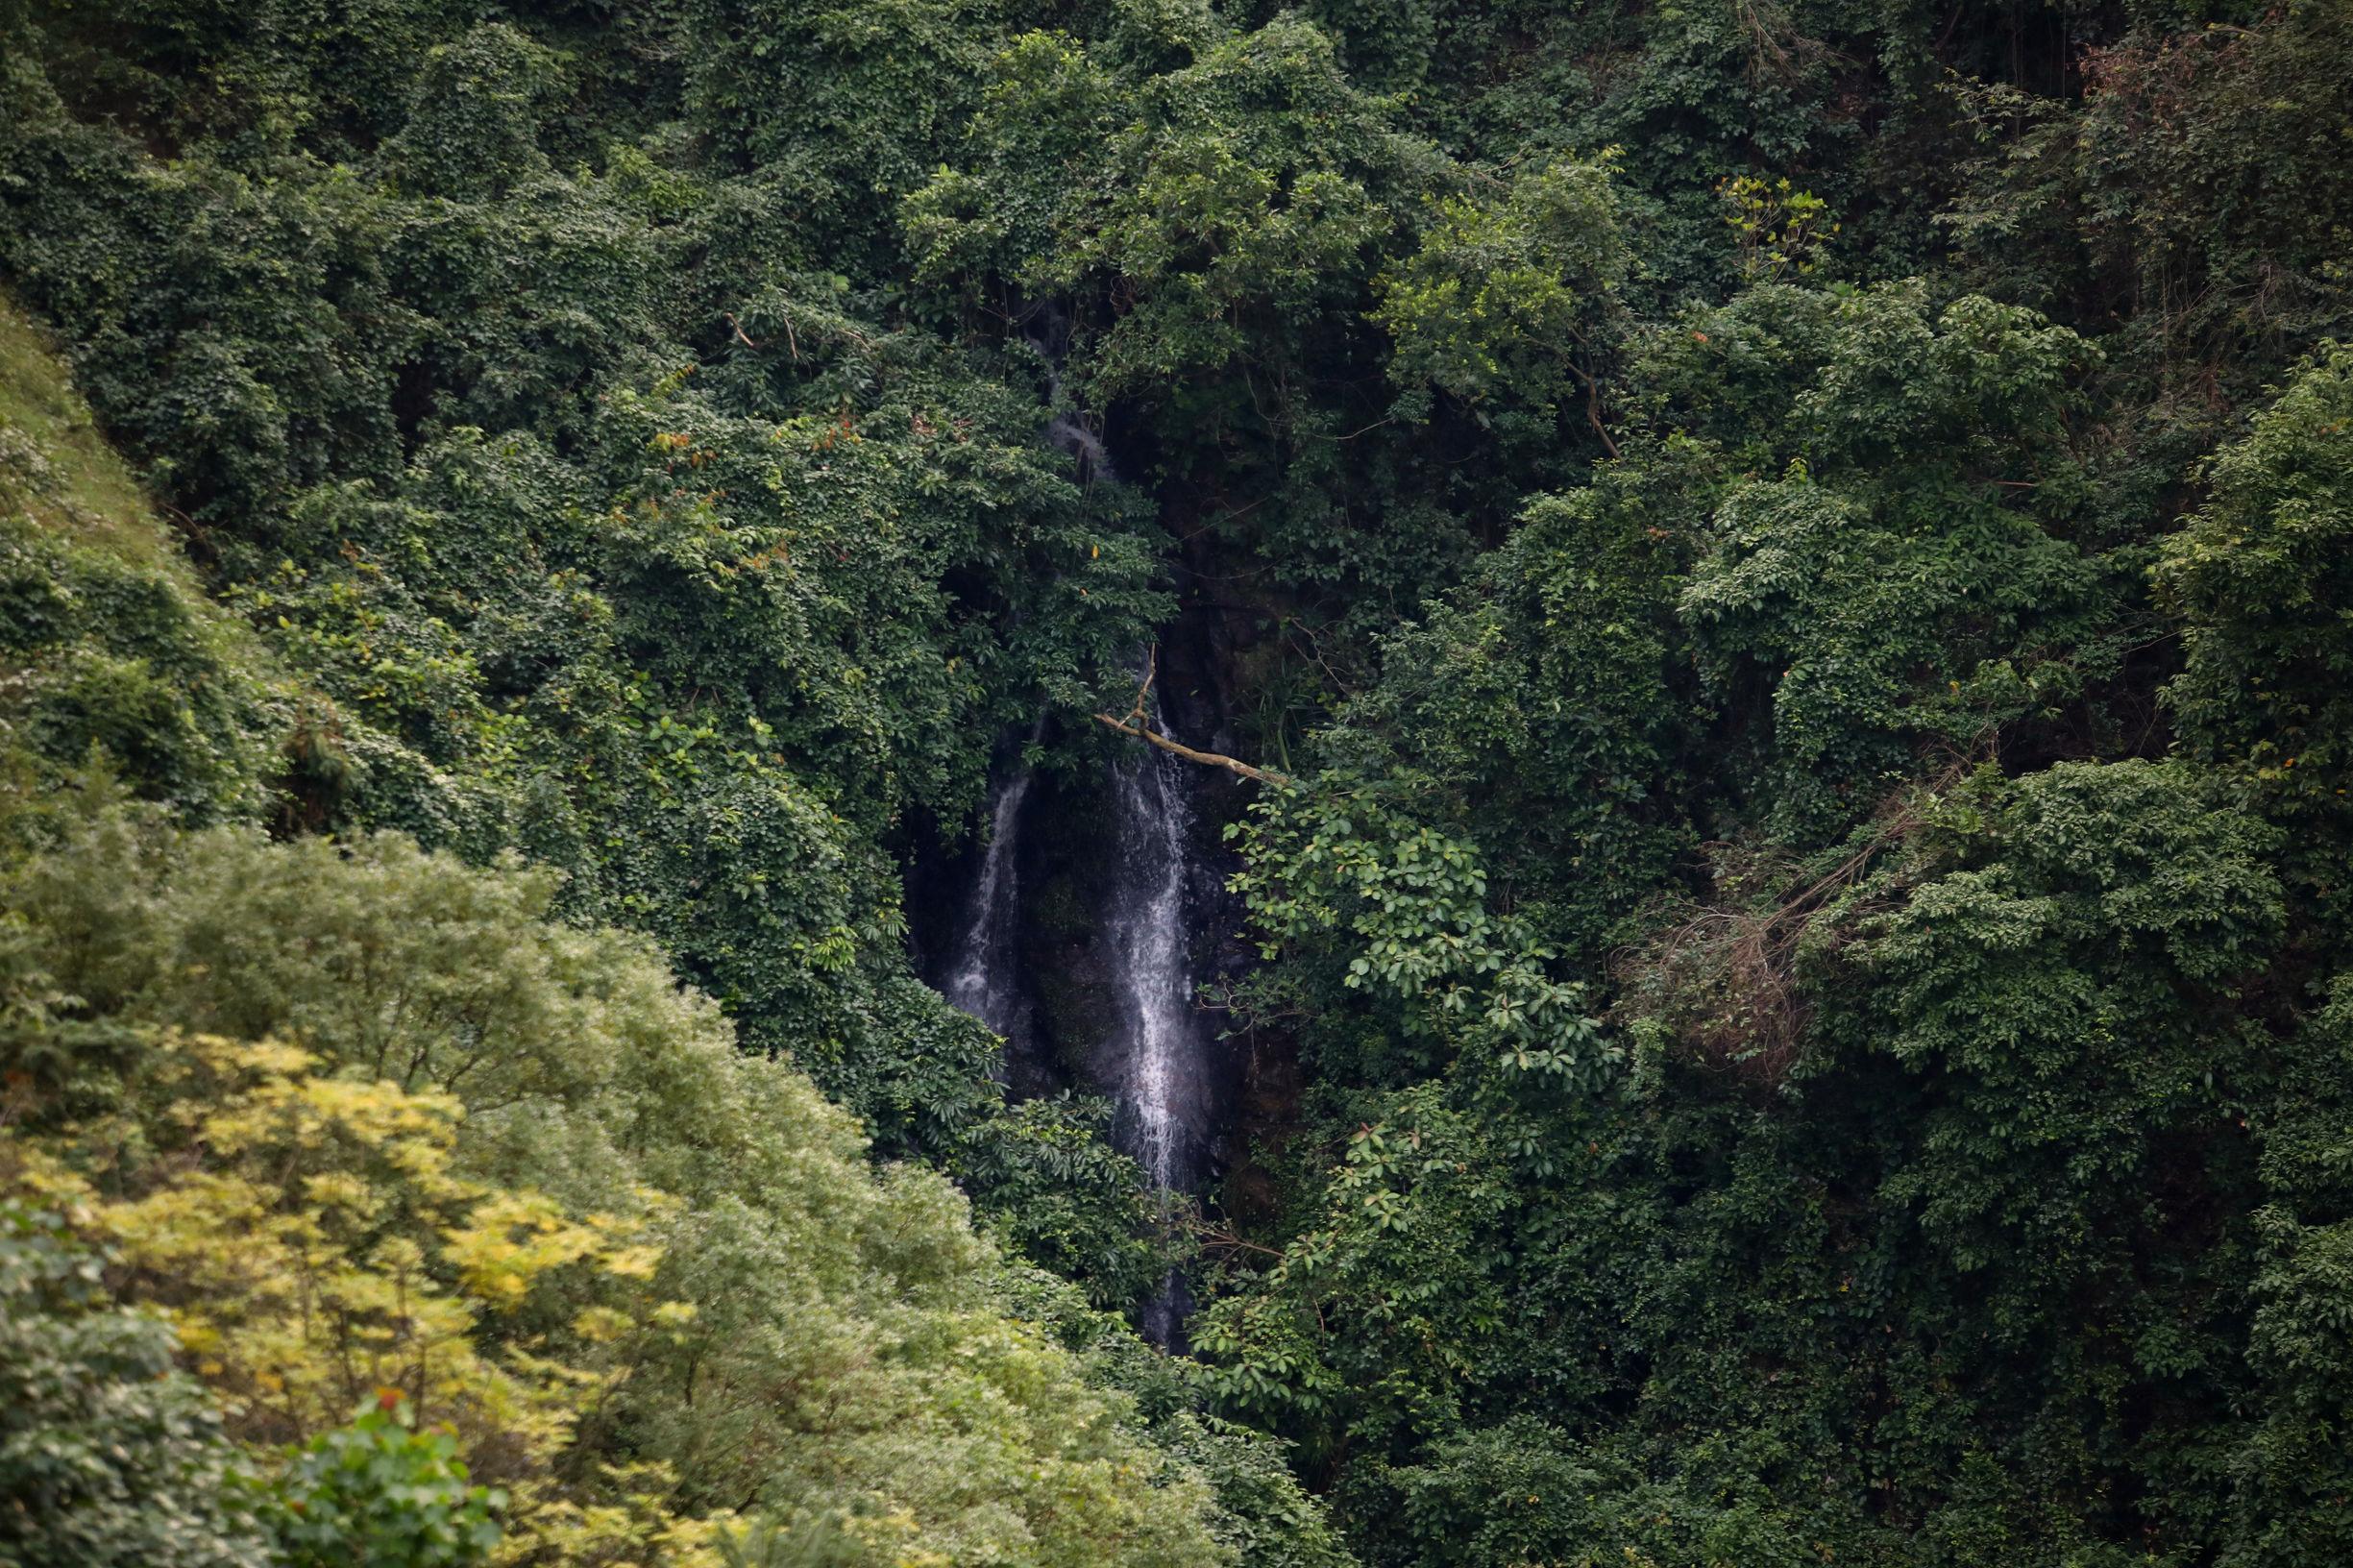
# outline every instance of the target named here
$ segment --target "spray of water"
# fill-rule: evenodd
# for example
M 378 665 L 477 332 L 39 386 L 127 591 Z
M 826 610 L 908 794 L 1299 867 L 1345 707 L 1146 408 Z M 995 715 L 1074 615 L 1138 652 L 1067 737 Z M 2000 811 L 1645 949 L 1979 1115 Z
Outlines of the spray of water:
M 1155 747 L 1115 766 L 1114 780 L 1119 824 L 1120 868 L 1106 913 L 1115 975 L 1126 1009 L 1114 1061 L 1129 1145 L 1163 1196 L 1165 1220 L 1175 1196 L 1197 1182 L 1203 1139 L 1206 1033 L 1195 1002 L 1196 981 L 1189 941 L 1193 921 L 1189 897 L 1192 821 L 1183 763 Z M 1146 1335 L 1165 1348 L 1181 1348 L 1183 1322 L 1191 1306 L 1182 1276 L 1172 1270 L 1141 1311 Z

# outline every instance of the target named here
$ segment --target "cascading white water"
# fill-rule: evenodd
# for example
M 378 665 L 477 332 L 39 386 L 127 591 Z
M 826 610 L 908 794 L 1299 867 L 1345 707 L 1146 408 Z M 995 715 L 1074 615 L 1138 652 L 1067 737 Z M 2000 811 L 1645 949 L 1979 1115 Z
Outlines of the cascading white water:
M 1117 1102 L 1116 1141 L 1143 1166 L 1151 1186 L 1164 1195 L 1164 1218 L 1203 1172 L 1206 1031 L 1195 1004 L 1196 980 L 1190 952 L 1192 821 L 1185 765 L 1156 748 L 1142 748 L 1110 767 L 1112 876 L 1101 905 L 1103 979 L 1117 1001 L 1114 1032 L 1093 1059 L 1097 1080 Z M 948 1001 L 1010 1039 L 1028 1041 L 1032 1020 L 1019 969 L 1021 833 L 1033 775 L 1023 769 L 1004 776 L 991 797 L 990 831 L 941 987 Z M 1164 1348 L 1179 1348 L 1190 1302 L 1184 1280 L 1172 1270 L 1141 1309 L 1144 1333 Z
M 1108 943 L 1106 977 L 1120 1000 L 1118 1034 L 1097 1059 L 1098 1071 L 1118 1104 L 1118 1140 L 1142 1164 L 1153 1187 L 1166 1196 L 1182 1191 L 1198 1179 L 1204 1129 L 1205 1033 L 1194 1005 L 1189 903 L 1192 820 L 1183 764 L 1158 748 L 1145 747 L 1111 770 L 1117 864 L 1102 913 Z M 1018 973 L 1020 831 L 1032 775 L 1022 769 L 1000 781 L 991 802 L 991 829 L 944 990 L 948 1001 L 1010 1039 L 1025 1032 L 1025 994 Z M 1102 440 L 1074 410 L 1063 406 L 1048 423 L 1044 439 L 1072 458 L 1081 483 L 1115 482 L 1116 475 Z M 1144 1333 L 1158 1344 L 1177 1349 L 1190 1304 L 1185 1282 L 1173 1269 L 1142 1311 Z M 1050 404 L 1063 405 L 1058 358 L 1066 324 L 1048 316 L 1035 338 L 1048 364 Z
M 1136 1153 L 1160 1189 L 1181 1188 L 1189 1183 L 1198 1136 L 1196 1100 L 1200 1072 L 1201 1031 L 1195 1010 L 1187 907 L 1191 819 L 1179 761 L 1156 748 L 1115 767 L 1115 789 L 1119 808 L 1120 868 L 1108 915 L 1114 963 L 1126 1016 L 1117 1055 L 1120 1100 L 1134 1118 Z
M 1156 748 L 1144 747 L 1140 756 L 1114 766 L 1113 785 L 1117 810 L 1118 869 L 1105 914 L 1111 941 L 1111 977 L 1122 999 L 1124 1024 L 1114 1056 L 1115 1091 L 1136 1153 L 1156 1188 L 1165 1192 L 1189 1186 L 1200 1139 L 1199 1105 L 1201 1033 L 1193 1006 L 1195 983 L 1190 965 L 1187 903 L 1192 821 L 1181 762 Z M 1108 450 L 1075 409 L 1065 408 L 1053 416 L 1044 433 L 1049 443 L 1073 457 L 1081 482 L 1117 481 Z M 1042 318 L 1038 344 L 1049 361 L 1049 402 L 1064 404 L 1058 360 L 1068 324 L 1056 313 Z M 1145 722 L 1161 727 L 1157 714 Z
M 1018 1027 L 1019 991 L 1017 983 L 1014 948 L 1018 912 L 1018 837 L 1021 810 L 1034 775 L 1024 766 L 997 785 L 992 802 L 990 835 L 968 906 L 954 963 L 943 990 L 948 1001 L 1001 1035 L 1013 1035 Z
M 1119 859 L 1104 916 L 1110 941 L 1110 977 L 1122 1001 L 1122 1025 L 1108 1063 L 1125 1145 L 1139 1160 L 1162 1198 L 1164 1223 L 1175 1194 L 1194 1185 L 1203 1145 L 1204 1034 L 1194 1004 L 1196 979 L 1191 967 L 1189 894 L 1192 821 L 1183 764 L 1159 748 L 1148 747 L 1113 769 Z M 1049 442 L 1074 458 L 1080 482 L 1117 481 L 1106 446 L 1073 409 L 1054 416 L 1045 433 Z M 1164 1349 L 1180 1349 L 1190 1300 L 1184 1277 L 1172 1268 L 1141 1310 L 1144 1335 Z M 1063 402 L 1058 366 L 1049 388 L 1054 404 Z M 1041 345 L 1055 359 L 1058 339 L 1050 330 Z M 1143 721 L 1165 735 L 1157 714 Z
M 1157 748 L 1115 765 L 1113 783 L 1118 812 L 1120 863 L 1106 913 L 1113 970 L 1123 1003 L 1123 1024 L 1110 1060 L 1128 1144 L 1164 1198 L 1164 1219 L 1174 1195 L 1195 1184 L 1203 1146 L 1206 1033 L 1196 1007 L 1189 900 L 1192 823 L 1183 762 Z M 1141 1310 L 1143 1333 L 1163 1348 L 1180 1349 L 1190 1299 L 1183 1277 L 1172 1269 Z
M 1045 432 L 1048 443 L 1075 458 L 1080 482 L 1116 478 L 1102 440 L 1073 413 L 1066 412 L 1054 416 Z M 1057 376 L 1050 379 L 1050 395 L 1059 400 L 1061 393 L 1060 380 Z

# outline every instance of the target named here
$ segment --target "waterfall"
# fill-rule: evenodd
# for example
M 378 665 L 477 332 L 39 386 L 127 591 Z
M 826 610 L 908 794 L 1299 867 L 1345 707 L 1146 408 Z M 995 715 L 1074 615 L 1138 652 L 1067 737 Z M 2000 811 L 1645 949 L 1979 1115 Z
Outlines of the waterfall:
M 1177 1195 L 1201 1180 L 1208 1141 L 1207 1035 L 1194 1003 L 1197 981 L 1191 954 L 1193 824 L 1186 765 L 1157 748 L 1142 747 L 1109 770 L 1113 866 L 1098 912 L 1102 979 L 1116 999 L 1115 1022 L 1093 1055 L 1092 1077 L 1117 1102 L 1115 1140 L 1141 1164 L 1168 1216 Z M 1006 1038 L 1026 1041 L 1048 1024 L 1033 1016 L 1021 974 L 1020 833 L 1033 774 L 1018 766 L 1000 779 L 991 796 L 989 838 L 959 925 L 942 988 L 946 999 Z M 1068 325 L 1058 311 L 1043 310 L 1031 336 L 1046 363 L 1051 417 L 1042 434 L 1047 444 L 1071 457 L 1081 485 L 1116 481 L 1117 474 L 1099 435 L 1066 403 L 1059 372 Z M 1141 1311 L 1144 1334 L 1163 1348 L 1181 1348 L 1183 1320 L 1192 1306 L 1184 1279 L 1172 1269 Z M 1043 733 L 1043 718 L 1029 737 L 1033 747 Z M 1167 734 L 1156 714 L 1145 722 Z
M 1181 1189 L 1194 1175 L 1193 1152 L 1199 1141 L 1197 1093 L 1202 1033 L 1195 1013 L 1188 915 L 1191 818 L 1179 761 L 1156 748 L 1115 767 L 1121 862 L 1107 916 L 1113 961 L 1126 1015 L 1115 1053 L 1119 1099 L 1133 1120 L 1135 1152 L 1160 1189 Z
M 1205 1130 L 1206 1036 L 1195 1004 L 1196 983 L 1189 940 L 1193 914 L 1189 906 L 1193 825 L 1184 764 L 1159 748 L 1150 747 L 1114 767 L 1113 784 L 1118 810 L 1118 869 L 1105 915 L 1114 974 L 1124 1003 L 1122 1026 L 1109 1061 L 1120 1107 L 1123 1139 L 1163 1198 L 1164 1218 L 1171 1196 L 1190 1187 L 1199 1177 Z M 1182 1325 L 1192 1305 L 1182 1275 L 1171 1269 L 1142 1312 L 1144 1334 L 1164 1349 L 1182 1349 Z
M 1083 411 L 1066 400 L 1062 372 L 1069 342 L 1070 321 L 1059 306 L 1042 306 L 1026 330 L 1030 344 L 1037 350 L 1046 368 L 1048 407 L 1054 410 L 1043 432 L 1046 444 L 1073 458 L 1079 483 L 1117 482 L 1117 475 L 1103 440 L 1085 423 Z
M 1167 1221 L 1175 1196 L 1200 1178 L 1205 1138 L 1205 1037 L 1194 1004 L 1196 985 L 1190 943 L 1193 911 L 1189 905 L 1193 824 L 1184 763 L 1148 745 L 1111 770 L 1118 862 L 1101 917 L 1109 944 L 1109 976 L 1121 1000 L 1121 1023 L 1102 1072 L 1119 1108 L 1114 1136 L 1142 1165 Z M 1118 481 L 1106 446 L 1075 408 L 1053 416 L 1044 433 L 1048 443 L 1073 458 L 1081 484 Z M 1163 1349 L 1181 1350 L 1192 1300 L 1182 1274 L 1172 1268 L 1140 1311 L 1143 1335 Z M 1049 362 L 1049 401 L 1063 404 L 1060 360 L 1068 324 L 1057 315 L 1046 317 L 1039 342 Z M 1157 711 L 1142 722 L 1166 735 Z
M 983 1022 L 1001 1037 L 1016 1038 L 1021 1031 L 1022 993 L 1017 982 L 1016 957 L 1018 916 L 1018 843 L 1022 808 L 1034 777 L 1025 761 L 1017 757 L 1016 769 L 995 785 L 991 801 L 989 836 L 955 948 L 955 959 L 942 990 L 949 1003 Z M 1030 731 L 1029 744 L 1034 746 L 1043 733 L 1043 716 Z
M 1087 484 L 1097 480 L 1115 481 L 1116 475 L 1102 440 L 1082 422 L 1073 411 L 1056 414 L 1045 430 L 1047 443 L 1074 458 L 1080 483 Z M 1061 381 L 1057 373 L 1050 378 L 1050 395 L 1058 402 L 1061 396 Z

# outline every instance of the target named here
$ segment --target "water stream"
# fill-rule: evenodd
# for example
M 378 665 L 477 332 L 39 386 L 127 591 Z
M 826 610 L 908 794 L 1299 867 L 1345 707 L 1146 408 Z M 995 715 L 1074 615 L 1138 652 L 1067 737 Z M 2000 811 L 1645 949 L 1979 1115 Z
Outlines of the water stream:
M 1205 1174 L 1208 1035 L 1196 1006 L 1191 937 L 1200 913 L 1192 907 L 1193 818 L 1185 762 L 1139 743 L 1133 754 L 1112 764 L 1105 784 L 1113 818 L 1105 834 L 1116 855 L 1097 914 L 1106 979 L 1117 1001 L 1116 1032 L 1092 1054 L 1097 1085 L 1117 1102 L 1114 1141 L 1138 1160 L 1166 1207 Z M 1029 991 L 1020 972 L 1024 813 L 1033 774 L 1018 767 L 998 781 L 991 797 L 989 833 L 942 986 L 947 1000 L 1012 1041 L 1027 1040 Z M 1046 427 L 1046 441 L 1074 459 L 1081 483 L 1115 480 L 1113 463 L 1099 436 L 1066 407 Z M 1172 1271 L 1142 1311 L 1145 1334 L 1164 1347 L 1177 1346 L 1190 1302 L 1182 1278 Z M 1046 317 L 1037 342 L 1052 367 L 1060 357 L 1060 318 Z M 1059 379 L 1050 368 L 1050 401 L 1062 404 Z M 1157 714 L 1147 722 L 1166 734 Z
M 1104 835 L 1112 862 L 1096 911 L 1099 963 L 1115 1005 L 1107 1037 L 1090 1054 L 1094 1086 L 1115 1100 L 1115 1142 L 1139 1162 L 1169 1216 L 1177 1195 L 1195 1188 L 1206 1173 L 1210 1034 L 1197 1006 L 1192 937 L 1202 916 L 1194 897 L 1194 822 L 1188 765 L 1165 752 L 1141 746 L 1109 766 L 1103 784 L 1110 818 Z M 945 998 L 1012 1041 L 1027 1043 L 1032 1034 L 1029 992 L 1021 971 L 1021 865 L 1034 774 L 1018 766 L 999 779 L 991 796 L 990 826 L 940 982 Z M 1165 1347 L 1179 1345 L 1190 1300 L 1181 1277 L 1172 1271 L 1141 1310 L 1146 1335 Z
M 1026 765 L 1020 765 L 995 784 L 991 803 L 989 836 L 967 905 L 953 962 L 942 989 L 948 1001 L 1009 1040 L 1024 1035 L 1024 1002 L 1017 972 L 1018 877 L 1021 813 L 1035 777 Z M 1028 737 L 1034 746 L 1043 732 L 1042 717 Z
M 1194 1179 L 1199 1137 L 1197 1095 L 1201 1038 L 1189 951 L 1189 890 L 1191 817 L 1181 761 L 1159 749 L 1142 749 L 1114 769 L 1114 790 L 1118 808 L 1119 866 L 1104 916 L 1126 1017 L 1115 1055 L 1123 1114 L 1134 1123 L 1129 1141 L 1158 1188 L 1182 1189 Z
M 1162 1197 L 1164 1221 L 1173 1196 L 1197 1184 L 1202 1164 L 1206 1032 L 1196 1004 L 1190 938 L 1194 923 L 1189 903 L 1192 820 L 1184 763 L 1159 748 L 1146 748 L 1114 767 L 1114 792 L 1118 807 L 1120 863 L 1104 914 L 1123 1009 L 1123 1024 L 1110 1056 L 1120 1106 L 1119 1139 L 1140 1162 Z M 1141 1311 L 1144 1334 L 1164 1348 L 1181 1348 L 1183 1324 L 1192 1306 L 1182 1276 L 1172 1269 Z

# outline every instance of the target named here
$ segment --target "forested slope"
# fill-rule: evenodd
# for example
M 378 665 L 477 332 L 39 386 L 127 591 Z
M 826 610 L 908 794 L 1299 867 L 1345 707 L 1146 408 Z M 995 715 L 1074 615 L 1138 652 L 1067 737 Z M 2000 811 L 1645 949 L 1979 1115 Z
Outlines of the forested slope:
M 296 6 L 101 0 L 0 11 L 0 282 L 1 501 L 6 517 L 0 1178 L 6 1188 L 0 1560 L 1086 1563 L 2319 1565 L 2353 1556 L 2353 959 L 2341 937 L 2353 855 L 2353 11 L 2341 0 L 1227 4 L 1185 0 Z M 1180 625 L 1233 714 L 1239 893 L 1258 960 L 1217 1014 L 1266 1085 L 1198 1225 L 1173 1228 L 1089 1098 L 1007 1099 L 997 1041 L 915 977 L 904 891 L 973 831 L 1007 745 L 1074 779 L 1126 743 L 1086 717 L 1129 706 L 1138 650 Z M 1189 1359 L 1157 1354 L 1115 1321 L 1189 1248 L 1201 1302 Z
M 908 1163 L 874 1168 L 867 1134 L 795 1068 L 756 1051 L 640 937 L 553 919 L 560 877 L 507 854 L 478 870 L 402 832 L 263 833 L 300 724 L 328 698 L 211 601 L 35 332 L 0 316 L 9 684 L 0 944 L 8 1064 L 0 1131 L 0 1560 L 29 1564 L 459 1563 L 1221 1563 L 1236 1553 L 1308 1564 L 1347 1560 L 1271 1447 L 1199 1412 L 1186 1375 L 1051 1276 L 1005 1262 L 949 1183 Z M 1046 1235 L 1085 1192 L 1042 1195 L 1019 1235 Z M 1017 1172 L 1026 1123 L 1000 1112 L 998 1165 Z

